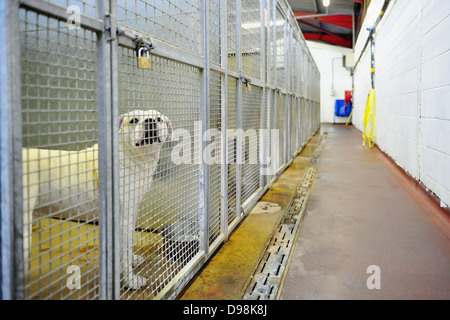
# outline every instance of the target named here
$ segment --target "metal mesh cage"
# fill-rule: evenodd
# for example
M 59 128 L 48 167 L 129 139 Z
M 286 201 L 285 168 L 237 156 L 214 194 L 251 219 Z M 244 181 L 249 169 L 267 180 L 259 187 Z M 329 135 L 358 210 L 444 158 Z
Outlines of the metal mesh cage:
M 195 0 L 23 0 L 5 2 L 0 22 L 7 37 L 0 37 L 2 63 L 14 72 L 1 73 L 2 114 L 20 123 L 1 127 L 1 148 L 11 154 L 2 158 L 0 173 L 7 178 L 1 185 L 2 228 L 9 234 L 0 236 L 2 296 L 30 299 L 170 299 L 175 297 L 240 222 L 289 162 L 319 127 L 319 75 L 286 0 L 199 1 Z M 268 130 L 261 136 L 260 128 L 278 130 L 277 145 Z M 148 67 L 137 63 L 139 48 L 144 49 L 143 62 L 149 61 Z M 245 143 L 239 148 L 236 133 L 242 129 Z M 278 157 L 277 166 L 273 167 L 273 150 Z M 20 57 L 10 57 L 12 52 L 20 53 Z M 78 16 L 79 25 L 70 19 Z

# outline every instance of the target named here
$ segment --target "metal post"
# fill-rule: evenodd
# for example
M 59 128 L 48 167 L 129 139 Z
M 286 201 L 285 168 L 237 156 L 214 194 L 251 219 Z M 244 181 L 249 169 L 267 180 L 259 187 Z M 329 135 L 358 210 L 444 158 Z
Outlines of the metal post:
M 201 55 L 203 55 L 204 61 L 204 67 L 201 73 L 201 95 L 200 118 L 202 122 L 202 126 L 200 134 L 201 144 L 199 158 L 200 156 L 199 173 L 200 185 L 199 222 L 200 240 L 199 247 L 200 251 L 204 251 L 208 255 L 209 245 L 209 181 L 210 177 L 209 172 L 209 164 L 206 163 L 203 154 L 206 147 L 206 143 L 204 139 L 204 134 L 209 128 L 209 122 L 210 82 L 209 41 L 208 31 L 209 21 L 209 1 L 201 1 L 201 17 L 200 22 L 201 28 Z
M 242 116 L 242 77 L 236 82 L 236 127 L 237 137 L 236 135 L 237 146 L 236 153 L 237 157 L 236 168 L 236 207 L 237 205 L 236 213 L 239 218 L 242 214 L 241 202 L 242 190 L 242 163 L 243 155 Z M 241 25 L 241 0 L 236 0 L 236 63 L 237 73 L 242 76 L 242 48 Z
M 0 1 L 0 62 L 0 111 L 1 119 L 3 119 L 0 129 L 0 191 L 1 205 L 0 209 L 1 215 L 1 291 L 3 300 L 24 299 L 24 272 L 23 227 L 22 178 L 22 154 L 21 150 L 22 142 L 21 90 L 21 72 L 19 22 L 19 2 L 15 0 Z
M 266 43 L 266 30 L 265 11 L 264 0 L 260 0 L 260 22 L 261 26 L 260 39 L 260 47 L 261 57 L 260 72 L 262 81 L 267 85 L 266 70 L 266 53 L 265 49 L 267 44 Z M 265 176 L 263 173 L 264 163 L 266 162 L 267 146 L 267 141 L 264 140 L 269 137 L 259 135 L 259 141 L 260 149 L 259 147 L 260 175 L 260 180 L 259 184 L 260 188 L 264 188 L 265 184 Z M 261 95 L 260 114 L 260 128 L 265 130 L 266 126 L 265 124 L 266 118 L 265 108 L 266 104 L 266 91 L 267 86 L 265 84 L 262 89 Z
M 228 141 L 226 132 L 228 127 L 228 90 L 227 92 L 228 84 L 228 59 L 227 36 L 227 2 L 222 0 L 221 5 L 220 23 L 221 29 L 221 64 L 225 71 L 223 77 L 221 92 L 221 178 L 221 232 L 224 236 L 224 242 L 228 240 L 228 162 L 227 145 Z
M 292 65 L 291 58 L 292 37 L 291 26 L 286 19 L 286 40 L 285 44 L 286 50 L 286 62 L 285 66 L 286 72 L 286 84 L 287 86 L 286 90 L 286 94 L 285 122 L 286 142 L 285 155 L 286 163 L 289 163 L 291 156 L 290 150 L 291 142 L 291 123 L 290 123 L 292 103 L 292 74 L 290 66 Z M 286 18 L 289 14 L 288 8 L 286 12 Z
M 111 298 L 115 300 L 120 298 L 120 272 L 121 268 L 120 259 L 121 244 L 120 237 L 121 232 L 120 227 L 120 185 L 119 130 L 117 123 L 119 116 L 119 76 L 118 53 L 118 40 L 110 42 L 111 70 L 111 109 L 112 137 L 111 141 L 112 145 L 112 210 L 109 214 L 112 221 L 110 222 L 111 228 L 110 236 L 113 240 L 112 251 L 110 255 L 112 261 L 110 262 L 112 266 L 109 270 L 112 281 L 112 289 Z M 110 11 L 112 21 L 111 38 L 115 38 L 117 21 L 117 0 L 111 0 Z
M 272 9 L 273 27 L 272 32 L 273 40 L 272 38 L 273 44 L 273 65 L 274 77 L 273 79 L 275 87 L 279 88 L 278 87 L 277 59 L 277 45 L 276 41 L 277 37 L 276 32 L 277 34 L 276 18 L 277 4 L 277 0 L 272 0 Z M 277 127 L 277 106 L 278 92 L 274 91 L 273 93 L 274 97 L 272 107 L 272 111 L 268 113 L 273 115 L 273 119 L 271 119 L 271 124 L 270 128 L 276 129 L 280 130 Z M 271 143 L 271 152 L 274 147 Z M 279 167 L 275 168 L 275 173 L 279 168 Z M 279 148 L 280 141 L 277 146 Z M 279 153 L 279 150 L 274 151 Z M 280 161 L 281 163 L 281 158 Z
M 109 82 L 110 77 L 108 65 L 109 58 L 108 45 L 106 39 L 109 36 L 104 32 L 99 32 L 97 38 L 98 82 L 97 80 L 98 90 L 98 140 L 99 146 L 98 173 L 99 199 L 98 203 L 100 248 L 99 252 L 100 270 L 100 299 L 107 299 L 109 290 L 107 283 L 107 279 L 108 269 L 110 265 L 108 260 L 109 244 L 113 240 L 108 238 L 107 217 L 108 207 L 110 207 L 110 202 L 108 198 L 108 181 L 111 181 L 111 171 L 108 170 L 111 153 L 110 146 L 107 139 L 109 122 L 107 121 L 109 109 L 105 106 L 110 105 L 110 97 L 108 93 L 110 89 Z M 102 18 L 109 8 L 109 3 L 99 0 L 97 3 L 98 16 Z
M 105 28 L 104 32 L 97 32 L 98 62 L 98 109 L 99 177 L 99 228 L 100 246 L 99 250 L 100 272 L 100 300 L 120 299 L 120 232 L 119 175 L 120 169 L 119 165 L 118 132 L 117 119 L 119 118 L 118 111 L 118 79 L 116 25 L 116 0 L 98 0 L 97 5 L 97 14 L 99 18 L 104 20 Z

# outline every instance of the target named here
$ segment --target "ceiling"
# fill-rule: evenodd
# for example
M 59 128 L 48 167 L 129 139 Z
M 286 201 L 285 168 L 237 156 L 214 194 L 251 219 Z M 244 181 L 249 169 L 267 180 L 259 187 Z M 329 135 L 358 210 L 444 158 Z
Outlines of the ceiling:
M 327 8 L 323 4 L 323 0 L 287 0 L 291 7 L 306 40 L 318 41 L 333 45 L 352 48 L 354 43 L 353 34 L 357 34 L 363 17 L 370 0 L 330 0 L 330 4 Z M 353 24 L 353 15 L 355 15 L 354 27 Z

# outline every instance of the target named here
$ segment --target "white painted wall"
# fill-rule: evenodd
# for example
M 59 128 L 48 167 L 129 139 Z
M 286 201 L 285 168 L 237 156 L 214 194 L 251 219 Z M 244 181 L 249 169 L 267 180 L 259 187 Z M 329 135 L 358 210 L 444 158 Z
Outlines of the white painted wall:
M 320 79 L 321 105 L 321 122 L 333 123 L 334 117 L 334 108 L 336 99 L 344 99 L 346 90 L 352 90 L 352 82 L 350 73 L 342 64 L 342 57 L 346 54 L 352 52 L 352 49 L 329 45 L 312 41 L 306 41 L 307 44 L 319 70 L 321 75 Z M 335 123 L 345 123 L 348 118 L 346 117 L 335 117 Z M 334 88 L 334 96 L 330 93 Z
M 450 39 L 446 31 L 450 30 L 450 0 L 397 0 L 392 2 L 377 30 L 375 38 L 375 89 L 377 100 L 377 143 L 380 148 L 396 161 L 399 166 L 421 182 L 441 199 L 441 204 L 449 206 L 450 202 Z M 370 83 L 370 58 L 368 47 L 355 72 L 354 125 L 362 131 L 362 118 Z M 370 12 L 379 12 L 381 0 L 371 2 Z M 362 35 L 357 42 L 356 49 L 362 50 L 365 39 Z M 370 20 L 364 23 L 370 26 Z

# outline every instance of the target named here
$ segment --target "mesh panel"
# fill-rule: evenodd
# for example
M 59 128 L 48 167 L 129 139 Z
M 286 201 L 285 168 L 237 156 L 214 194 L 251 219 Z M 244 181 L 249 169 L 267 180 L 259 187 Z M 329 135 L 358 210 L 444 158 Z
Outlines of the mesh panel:
M 274 129 L 278 129 L 277 124 L 277 102 L 276 102 L 279 97 L 274 90 L 270 90 L 270 103 L 268 113 L 269 114 L 268 125 L 269 125 L 271 130 Z M 277 146 L 273 146 L 271 141 L 270 143 L 270 155 L 274 154 L 275 151 L 273 149 Z M 274 175 L 269 175 L 268 177 L 268 181 L 266 182 L 270 182 L 270 180 L 274 178 Z M 279 159 L 279 165 L 281 165 L 281 159 Z M 280 133 L 279 129 L 277 133 Z M 276 152 L 278 153 L 278 149 Z M 277 169 L 279 168 L 275 168 L 275 170 Z
M 236 217 L 237 213 L 236 190 L 236 140 L 234 136 L 229 136 L 227 143 L 228 150 L 227 159 L 228 181 L 228 224 L 232 223 Z M 228 116 L 228 130 L 236 130 L 236 79 L 229 76 L 228 81 L 228 99 L 227 97 L 228 104 L 227 108 Z
M 261 34 L 260 11 L 259 7 L 260 1 L 258 0 L 243 1 L 241 5 L 242 9 L 241 21 L 242 45 L 242 64 L 243 72 L 257 78 L 261 78 Z
M 286 161 L 284 154 L 285 138 L 286 140 L 285 131 L 285 101 L 286 95 L 282 94 L 277 96 L 276 103 L 276 127 L 279 131 L 279 155 L 280 167 L 284 165 Z
M 296 94 L 294 95 L 299 95 L 299 67 L 300 69 L 299 61 L 299 57 L 300 43 L 295 39 L 293 43 L 293 48 L 292 46 L 293 54 L 292 61 L 293 65 L 292 80 L 292 91 Z
M 195 53 L 199 52 L 200 26 L 200 18 L 199 1 L 191 0 L 173 0 L 169 1 L 155 0 L 117 0 L 117 16 L 119 23 L 140 32 L 149 34 L 165 40 L 181 48 Z
M 290 121 L 291 139 L 291 143 L 290 156 L 292 157 L 295 153 L 297 149 L 297 128 L 296 124 L 297 116 L 297 100 L 296 98 L 292 98 L 291 115 Z
M 222 75 L 216 72 L 211 72 L 210 89 L 210 126 L 211 132 L 216 135 L 211 137 L 211 142 L 209 143 L 210 151 L 209 155 L 211 156 L 209 163 L 210 163 L 210 193 L 209 197 L 210 223 L 209 229 L 210 237 L 210 244 L 220 235 L 221 217 L 220 219 L 221 209 L 221 154 L 220 149 L 221 145 L 220 134 L 222 130 L 221 119 L 221 101 Z
M 227 68 L 232 71 L 236 71 L 237 67 L 236 62 L 236 6 L 235 8 L 236 3 L 233 1 L 227 1 L 227 51 L 228 55 Z
M 306 98 L 307 94 L 307 83 L 308 79 L 307 74 L 307 68 L 308 64 L 307 58 L 305 52 L 302 52 L 301 59 L 302 57 L 301 79 L 301 96 L 304 98 Z
M 276 66 L 274 62 L 274 49 L 275 45 L 273 27 L 274 29 L 274 14 L 272 11 L 272 6 L 270 2 L 268 11 L 268 15 L 266 11 L 266 21 L 268 28 L 267 27 L 266 38 L 267 48 L 266 48 L 267 74 L 266 72 L 267 77 L 267 81 L 269 85 L 274 86 L 275 82 Z
M 168 283 L 194 256 L 198 251 L 199 226 L 197 217 L 199 208 L 198 171 L 197 158 L 199 151 L 197 144 L 199 131 L 195 126 L 199 124 L 200 88 L 200 74 L 198 69 L 174 61 L 152 56 L 152 70 L 137 70 L 135 51 L 121 48 L 119 63 L 120 101 L 121 115 L 137 110 L 142 110 L 143 117 L 138 119 L 140 124 L 147 117 L 170 119 L 171 127 L 181 134 L 162 144 L 157 162 L 152 157 L 151 150 L 144 151 L 144 155 L 136 152 L 132 143 L 129 147 L 121 144 L 121 170 L 129 164 L 125 159 L 132 153 L 137 160 L 129 165 L 134 166 L 143 161 L 139 166 L 146 169 L 141 175 L 132 179 L 121 180 L 121 210 L 131 209 L 137 205 L 139 209 L 138 220 L 136 226 L 122 225 L 122 238 L 126 237 L 128 228 L 137 229 L 136 235 L 135 252 L 145 260 L 138 268 L 133 268 L 133 272 L 148 280 L 148 287 L 138 290 L 132 290 L 124 285 L 122 289 L 122 299 L 154 298 Z M 136 258 L 122 254 L 122 261 L 125 268 L 130 268 Z M 168 132 L 160 131 L 158 137 Z M 143 187 L 144 194 L 138 189 Z M 158 123 L 156 129 L 163 125 Z M 165 116 L 157 115 L 156 111 Z
M 221 12 L 223 9 L 223 2 L 219 0 L 210 0 L 209 5 L 209 45 L 210 61 L 217 65 L 221 65 L 221 47 L 222 47 L 220 18 Z
M 242 190 L 241 203 L 244 203 L 259 188 L 259 180 L 260 176 L 259 167 L 259 135 L 261 111 L 261 95 L 262 89 L 258 87 L 252 86 L 250 92 L 247 91 L 245 84 L 242 84 L 243 88 L 243 102 L 242 119 L 244 135 L 243 148 L 242 183 Z
M 286 88 L 285 69 L 285 34 L 284 30 L 285 26 L 285 22 L 281 13 L 277 7 L 276 15 L 276 19 L 275 24 L 276 22 L 276 74 L 277 86 L 281 88 Z
M 301 129 L 302 133 L 302 143 L 306 143 L 307 136 L 306 125 L 307 124 L 306 119 L 306 100 L 303 98 L 302 97 L 301 104 L 301 119 L 302 125 Z
M 296 151 L 299 151 L 302 146 L 302 138 L 303 138 L 301 130 L 301 120 L 302 122 L 301 113 L 301 98 L 296 98 L 296 143 Z
M 45 0 L 54 3 L 61 6 L 65 8 L 69 8 L 71 6 L 72 11 L 70 11 L 70 14 L 78 13 L 94 18 L 96 17 L 96 4 L 97 0 Z
M 20 13 L 20 31 L 22 74 L 23 166 L 24 240 L 25 262 L 25 299 L 94 299 L 98 297 L 98 227 L 95 223 L 98 206 L 97 92 L 96 35 L 90 31 L 78 29 L 68 31 L 65 23 L 21 8 Z M 82 278 L 74 284 L 78 290 L 72 290 L 68 286 L 68 278 L 72 271 Z

